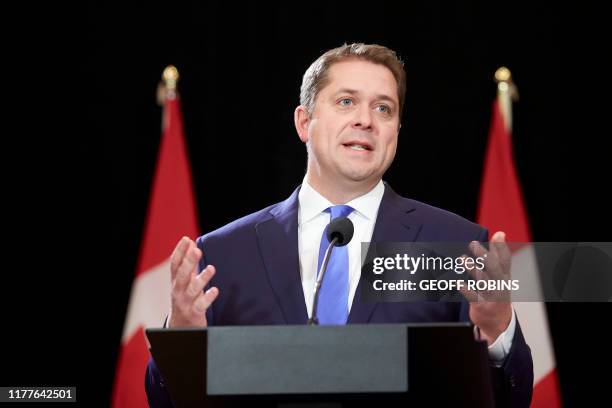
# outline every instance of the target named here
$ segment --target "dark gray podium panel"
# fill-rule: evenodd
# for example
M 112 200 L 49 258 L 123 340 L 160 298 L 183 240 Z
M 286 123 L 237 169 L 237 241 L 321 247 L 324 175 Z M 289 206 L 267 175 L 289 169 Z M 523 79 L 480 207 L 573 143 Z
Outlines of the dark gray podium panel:
M 407 406 L 449 406 L 479 408 L 493 407 L 493 396 L 486 343 L 474 341 L 472 326 L 466 323 L 418 323 L 414 324 L 377 324 L 337 326 L 253 326 L 213 327 L 206 329 L 147 329 L 146 333 L 151 345 L 151 352 L 176 408 L 187 407 L 243 407 L 247 405 L 280 408 Z
M 350 325 L 346 326 L 294 326 L 289 329 L 282 326 L 236 327 L 223 327 L 211 328 L 208 332 L 207 391 L 208 395 L 276 394 L 307 393 L 305 394 L 380 392 L 406 392 L 408 388 L 408 349 L 407 328 L 402 325 Z

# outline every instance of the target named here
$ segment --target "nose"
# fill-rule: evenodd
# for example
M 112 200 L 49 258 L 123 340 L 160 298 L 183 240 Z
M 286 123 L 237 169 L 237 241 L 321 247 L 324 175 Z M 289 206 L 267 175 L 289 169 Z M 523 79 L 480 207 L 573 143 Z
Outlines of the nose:
M 353 124 L 353 128 L 364 130 L 371 130 L 372 126 L 372 113 L 368 106 L 363 105 L 358 109 L 356 110 Z

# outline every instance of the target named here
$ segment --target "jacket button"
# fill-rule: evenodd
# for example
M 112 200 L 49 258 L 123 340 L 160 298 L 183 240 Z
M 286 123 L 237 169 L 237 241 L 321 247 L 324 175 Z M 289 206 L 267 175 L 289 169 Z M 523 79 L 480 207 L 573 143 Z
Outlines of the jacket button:
M 509 379 L 509 383 L 512 388 L 516 387 L 516 383 L 515 378 L 514 376 L 510 376 Z

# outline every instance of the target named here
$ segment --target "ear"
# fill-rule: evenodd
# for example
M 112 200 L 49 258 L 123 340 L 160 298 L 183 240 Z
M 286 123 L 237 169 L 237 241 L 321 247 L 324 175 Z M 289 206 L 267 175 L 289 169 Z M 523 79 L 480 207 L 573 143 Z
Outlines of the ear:
M 300 105 L 295 109 L 294 116 L 294 122 L 296 130 L 300 139 L 304 143 L 308 143 L 308 129 L 310 121 L 310 116 L 304 106 Z

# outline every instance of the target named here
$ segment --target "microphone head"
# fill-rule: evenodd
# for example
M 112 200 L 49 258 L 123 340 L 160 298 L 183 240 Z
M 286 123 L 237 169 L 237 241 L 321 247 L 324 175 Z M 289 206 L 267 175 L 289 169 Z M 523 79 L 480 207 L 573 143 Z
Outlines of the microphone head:
M 353 236 L 354 231 L 354 227 L 352 222 L 346 217 L 335 218 L 327 227 L 327 231 L 326 233 L 329 243 L 335 238 L 339 238 L 334 246 L 343 246 L 348 244 L 351 240 Z

